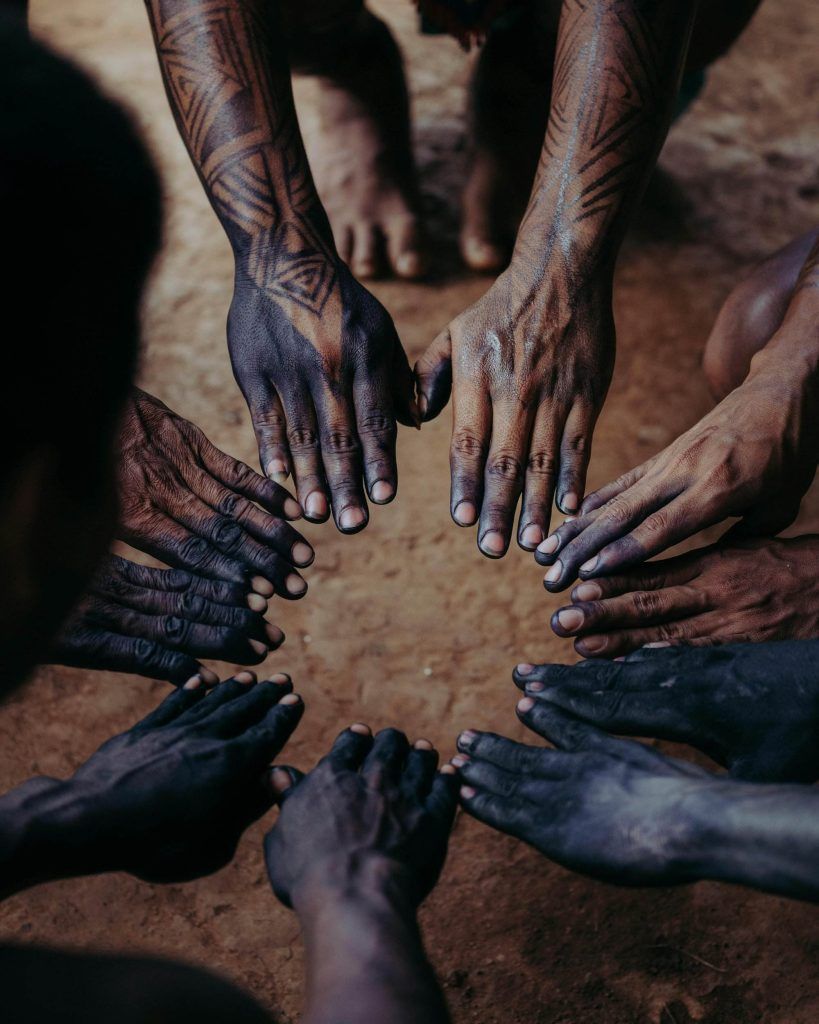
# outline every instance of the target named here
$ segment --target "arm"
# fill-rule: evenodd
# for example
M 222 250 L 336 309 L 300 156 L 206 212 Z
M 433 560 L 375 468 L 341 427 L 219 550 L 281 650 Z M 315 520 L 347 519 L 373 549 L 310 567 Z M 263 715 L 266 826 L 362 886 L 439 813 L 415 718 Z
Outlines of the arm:
M 274 0 L 146 0 L 164 79 L 177 124 L 202 182 L 233 247 L 236 268 L 234 297 L 228 321 L 228 340 L 233 370 L 250 409 L 264 472 L 279 479 L 293 471 L 306 517 L 324 522 L 331 502 L 337 525 L 348 532 L 364 527 L 368 511 L 361 486 L 362 473 L 373 501 L 390 501 L 396 490 L 395 421 L 416 422 L 412 375 L 390 318 L 376 300 L 354 280 L 338 256 L 327 219 L 313 184 L 294 108 L 284 36 Z
M 264 841 L 269 877 L 278 898 L 295 909 L 302 923 L 307 952 L 308 1024 L 368 1024 L 373 1021 L 409 1024 L 422 1020 L 443 1024 L 450 1020 L 440 988 L 424 953 L 416 918 L 418 905 L 436 883 L 443 865 L 457 800 L 456 776 L 451 766 L 436 775 L 437 755 L 427 740 L 419 740 L 411 750 L 404 734 L 388 728 L 373 738 L 367 726 L 357 724 L 341 733 L 330 752 L 306 778 L 292 769 L 274 771 L 273 778 L 283 803 L 280 819 Z
M 524 492 L 517 541 L 531 551 L 547 532 L 553 493 L 562 512 L 575 513 L 583 498 L 592 432 L 610 381 L 615 356 L 611 293 L 615 259 L 631 215 L 651 171 L 670 122 L 696 4 L 693 0 L 593 0 L 587 3 L 565 0 L 560 19 L 550 116 L 542 154 L 529 205 L 519 231 L 511 264 L 482 299 L 450 324 L 416 367 L 429 419 L 445 405 L 451 379 L 454 401 L 452 447 L 452 515 L 460 525 L 471 525 L 480 517 L 478 540 L 484 554 L 497 557 L 506 551 L 517 500 Z

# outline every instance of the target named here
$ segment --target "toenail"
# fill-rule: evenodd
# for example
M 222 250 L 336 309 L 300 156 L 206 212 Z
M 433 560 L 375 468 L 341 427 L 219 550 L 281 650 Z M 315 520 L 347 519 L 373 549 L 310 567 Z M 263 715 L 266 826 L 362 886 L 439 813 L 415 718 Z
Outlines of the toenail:
M 548 555 L 551 554 L 557 550 L 559 546 L 559 539 L 556 534 L 552 534 L 540 543 L 537 547 L 537 551 L 542 554 Z
M 476 795 L 476 790 L 469 786 L 462 786 L 460 790 L 460 795 L 465 799 L 471 799 Z
M 269 642 L 274 647 L 279 647 L 284 641 L 285 635 L 279 627 L 271 623 L 265 622 L 264 629 Z
M 451 758 L 450 763 L 459 769 L 469 762 L 470 758 L 466 755 L 461 754 L 457 754 Z
M 290 693 L 281 698 L 278 704 L 285 706 L 290 706 L 298 704 L 301 700 L 300 695 L 294 693 Z
M 573 594 L 575 600 L 586 601 L 599 600 L 602 596 L 602 589 L 597 583 L 589 582 L 584 582 L 577 586 Z
M 535 705 L 535 701 L 527 696 L 517 702 L 517 710 L 522 713 L 528 713 Z
M 268 580 L 260 575 L 256 575 L 251 578 L 251 585 L 254 591 L 264 597 L 269 597 L 273 595 L 275 589 L 272 583 Z
M 567 632 L 572 633 L 581 627 L 585 618 L 583 612 L 575 608 L 568 608 L 560 610 L 557 614 L 557 620 L 561 627 Z
M 183 689 L 190 691 L 191 690 L 195 690 L 199 688 L 203 685 L 203 678 L 198 674 L 192 677 L 184 684 Z
M 579 573 L 593 573 L 598 566 L 600 560 L 597 555 L 580 566 Z
M 304 503 L 305 515 L 309 518 L 322 520 L 326 518 L 328 513 L 328 505 L 326 496 L 320 492 L 316 491 L 308 495 Z
M 456 506 L 452 514 L 454 519 L 459 525 L 466 526 L 470 526 L 474 524 L 477 518 L 476 511 L 474 504 L 468 501 L 461 501 Z
M 371 735 L 371 730 L 369 726 L 364 723 L 356 722 L 349 727 L 350 731 L 360 735 Z
M 255 674 L 249 671 L 241 671 L 234 676 L 234 681 L 243 684 L 251 684 L 256 682 L 256 678 Z
M 541 527 L 530 523 L 523 531 L 520 538 L 521 545 L 529 549 L 536 548 L 543 540 L 543 533 Z
M 307 589 L 307 584 L 302 578 L 294 574 L 287 575 L 285 582 L 285 587 L 288 593 L 295 596 L 303 594 Z
M 267 645 L 255 639 L 249 639 L 248 642 L 253 651 L 259 656 L 263 656 L 267 653 L 268 649 Z
M 364 512 L 361 508 L 352 507 L 343 510 L 339 517 L 339 524 L 342 529 L 347 530 L 354 529 L 362 525 L 366 521 L 366 516 Z
M 526 676 L 530 674 L 534 671 L 535 667 L 533 664 L 526 663 L 522 663 L 517 665 L 515 670 L 518 675 Z
M 422 260 L 418 254 L 413 252 L 403 253 L 396 258 L 395 267 L 396 271 L 399 275 L 413 277 L 421 273 L 423 266 Z
M 554 583 L 558 581 L 563 571 L 563 567 L 561 561 L 558 559 L 545 575 L 544 580 L 545 583 Z
M 375 482 L 371 488 L 370 495 L 373 501 L 379 503 L 383 503 L 388 501 L 394 496 L 394 489 L 392 485 L 386 481 L 380 480 Z
M 540 681 L 534 680 L 526 683 L 525 688 L 527 692 L 534 692 L 538 693 L 543 691 L 545 689 L 545 685 Z
M 480 546 L 483 551 L 490 554 L 495 555 L 503 554 L 506 547 L 506 541 L 502 534 L 496 531 L 490 531 L 485 534 L 480 542 Z
M 260 595 L 254 592 L 247 595 L 247 606 L 253 611 L 262 613 L 267 610 L 267 601 Z
M 314 559 L 314 551 L 310 545 L 304 542 L 297 542 L 291 550 L 292 557 L 296 565 L 302 566 L 306 566 Z
M 302 516 L 303 512 L 301 505 L 292 497 L 288 497 L 283 504 L 283 509 L 285 516 L 291 519 L 296 519 Z

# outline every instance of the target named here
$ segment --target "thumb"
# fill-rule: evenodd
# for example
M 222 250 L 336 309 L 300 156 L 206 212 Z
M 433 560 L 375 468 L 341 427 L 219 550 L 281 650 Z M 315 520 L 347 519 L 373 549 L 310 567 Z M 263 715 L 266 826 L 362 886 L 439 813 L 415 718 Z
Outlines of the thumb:
M 418 404 L 424 422 L 435 418 L 446 405 L 450 395 L 452 382 L 451 337 L 448 327 L 433 342 L 416 364 L 415 373 L 419 395 Z
M 268 785 L 274 802 L 281 806 L 301 780 L 305 777 L 303 772 L 290 766 L 277 766 L 270 768 L 268 775 Z

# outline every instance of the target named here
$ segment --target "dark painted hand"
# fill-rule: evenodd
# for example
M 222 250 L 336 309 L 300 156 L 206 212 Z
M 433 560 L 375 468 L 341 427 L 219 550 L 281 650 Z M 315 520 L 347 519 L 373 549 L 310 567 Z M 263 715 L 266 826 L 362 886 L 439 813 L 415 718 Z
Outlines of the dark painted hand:
M 447 846 L 457 804 L 457 776 L 450 770 L 436 773 L 438 755 L 427 741 L 418 741 L 412 749 L 403 733 L 390 729 L 379 732 L 374 740 L 367 726 L 356 725 L 342 732 L 325 758 L 306 776 L 287 768 L 296 785 L 282 790 L 283 804 L 279 820 L 265 839 L 265 854 L 271 883 L 278 898 L 290 906 L 314 883 L 346 886 L 373 866 L 398 883 L 414 903 L 420 903 L 436 883 L 446 856 Z M 277 770 L 273 777 L 282 775 L 285 770 Z
M 552 616 L 552 628 L 559 636 L 576 636 L 575 649 L 585 657 L 617 657 L 648 644 L 661 643 L 683 644 L 691 646 L 790 639 L 808 639 L 819 636 L 819 536 L 791 539 L 776 539 L 717 545 L 667 560 L 651 562 L 621 574 L 582 582 L 571 593 L 572 605 L 560 609 Z
M 694 880 L 702 838 L 702 819 L 726 786 L 738 785 L 633 741 L 615 739 L 588 725 L 572 719 L 552 704 L 531 701 L 532 709 L 517 711 L 523 723 L 561 748 L 556 750 L 524 745 L 490 733 L 468 731 L 459 737 L 457 762 L 462 777 L 461 804 L 468 813 L 491 826 L 527 842 L 563 866 L 603 880 L 628 885 L 664 885 Z
M 307 585 L 293 567 L 310 565 L 314 556 L 311 546 L 285 521 L 302 515 L 298 504 L 285 490 L 214 447 L 197 427 L 175 414 L 157 399 L 135 388 L 127 410 L 122 432 L 119 479 L 120 523 L 118 537 L 169 564 L 211 578 L 252 585 L 263 597 L 275 594 L 291 599 L 303 596 Z
M 774 536 L 796 518 L 801 499 L 815 475 L 819 445 L 819 417 L 803 380 L 795 384 L 781 367 L 778 372 L 753 370 L 744 383 L 662 453 L 585 498 L 580 516 L 563 524 L 538 547 L 536 557 L 539 563 L 552 566 L 543 581 L 548 590 L 562 590 L 576 578 L 587 579 L 608 574 L 645 560 L 705 528 L 734 516 L 744 517 L 732 533 L 733 537 Z
M 438 415 L 453 391 L 453 427 L 450 452 L 452 517 L 457 524 L 468 527 L 478 521 L 478 545 L 485 556 L 502 557 L 509 545 L 517 503 L 523 494 L 517 533 L 518 544 L 531 551 L 548 533 L 553 495 L 564 513 L 576 512 L 583 497 L 593 430 L 611 378 L 615 349 L 610 300 L 605 294 L 575 302 L 557 294 L 549 282 L 532 285 L 511 269 L 502 274 L 482 299 L 450 323 L 415 367 L 426 420 Z
M 548 702 L 614 733 L 653 737 L 687 743 L 701 749 L 737 777 L 757 781 L 815 782 L 819 775 L 819 641 L 796 641 L 779 643 L 745 644 L 711 648 L 668 648 L 636 652 L 623 662 L 592 661 L 573 666 L 551 665 L 535 666 L 523 674 L 516 669 L 515 680 L 540 705 Z
M 277 756 L 301 718 L 303 707 L 286 676 L 257 684 L 252 673 L 244 672 L 207 692 L 203 686 L 176 690 L 150 715 L 128 731 L 106 742 L 66 783 L 72 802 L 62 824 L 75 835 L 74 845 L 82 845 L 85 872 L 123 870 L 152 882 L 183 881 L 209 874 L 228 863 L 244 830 L 271 806 L 274 797 L 266 774 L 271 759 Z
M 216 659 L 243 664 L 257 664 L 284 641 L 283 631 L 263 618 L 267 600 L 237 584 L 204 579 L 180 570 L 169 570 L 146 567 L 111 555 L 94 577 L 86 595 L 72 614 L 48 655 L 51 662 L 81 667 L 133 673 L 181 684 L 198 673 L 208 684 L 217 682 L 215 674 L 199 665 L 198 658 Z
M 413 377 L 391 318 L 378 301 L 352 277 L 343 262 L 319 252 L 281 254 L 278 266 L 274 256 L 255 257 L 266 265 L 237 270 L 236 287 L 228 321 L 228 343 L 235 376 L 247 402 L 258 441 L 261 467 L 271 478 L 294 474 L 299 499 L 308 519 L 323 522 L 331 508 L 338 529 L 352 534 L 365 526 L 369 515 L 361 477 L 371 500 L 379 504 L 390 502 L 397 490 L 396 424 L 417 425 Z M 271 278 L 263 290 L 254 282 Z

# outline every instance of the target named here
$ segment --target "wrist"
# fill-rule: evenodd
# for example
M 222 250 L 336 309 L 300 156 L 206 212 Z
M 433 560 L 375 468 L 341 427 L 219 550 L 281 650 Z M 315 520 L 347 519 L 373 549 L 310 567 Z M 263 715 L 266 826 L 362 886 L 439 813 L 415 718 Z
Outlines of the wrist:
M 380 913 L 391 910 L 414 913 L 414 902 L 411 897 L 412 877 L 403 865 L 387 857 L 371 852 L 325 861 L 305 872 L 291 893 L 293 907 L 302 919 L 319 919 L 341 905 L 358 907 L 363 911 L 370 909 Z
M 773 380 L 790 385 L 807 386 L 819 382 L 819 319 L 813 318 L 809 323 L 800 318 L 789 316 L 762 349 L 755 353 L 751 360 L 748 380 Z

